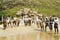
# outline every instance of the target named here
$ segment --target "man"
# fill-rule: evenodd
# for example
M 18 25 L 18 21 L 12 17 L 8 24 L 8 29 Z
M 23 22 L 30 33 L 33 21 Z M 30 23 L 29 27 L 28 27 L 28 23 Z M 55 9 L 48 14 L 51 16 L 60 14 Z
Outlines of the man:
M 40 23 L 41 31 L 45 30 L 44 29 L 44 21 L 42 17 L 41 16 Z
M 55 33 L 57 32 L 58 34 L 58 18 L 56 17 L 54 21 L 54 25 Z
M 31 26 L 31 17 L 29 17 L 28 20 L 29 26 Z
M 7 17 L 6 21 L 7 23 L 7 27 L 11 26 L 11 21 L 10 17 Z
M 3 26 L 4 28 L 3 29 L 5 30 L 7 26 L 6 19 L 6 17 L 4 17 L 3 22 Z
M 51 33 L 53 29 L 53 27 L 52 26 L 54 25 L 52 25 L 54 20 L 53 21 L 53 17 L 50 16 L 49 21 L 49 26 Z
M 20 21 L 18 17 L 17 20 L 17 27 L 19 27 Z
M 13 19 L 13 23 L 15 27 L 17 23 L 16 24 L 17 18 L 18 17 L 14 17 Z
M 37 25 L 39 29 L 40 26 L 40 21 L 41 21 L 38 17 L 40 16 L 36 15 L 36 20 L 35 18 L 36 22 Z
M 23 17 L 23 18 L 25 26 L 27 26 L 28 21 L 28 17 L 27 16 Z
M 49 27 L 49 20 L 47 16 L 45 19 L 45 32 L 47 27 L 48 25 Z

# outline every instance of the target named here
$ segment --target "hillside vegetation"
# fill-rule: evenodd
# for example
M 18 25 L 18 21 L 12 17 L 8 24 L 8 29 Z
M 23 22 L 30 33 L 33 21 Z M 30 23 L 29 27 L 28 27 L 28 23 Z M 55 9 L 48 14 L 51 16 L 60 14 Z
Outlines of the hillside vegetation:
M 16 12 L 21 8 L 28 7 L 26 8 L 31 8 L 31 10 L 35 10 L 39 12 L 40 14 L 41 12 L 44 16 L 48 16 L 55 15 L 59 17 L 60 17 L 60 0 L 12 0 L 8 1 L 3 1 L 3 3 L 1 2 L 2 7 L 6 10 L 3 10 L 3 12 L 1 11 L 5 16 L 6 14 L 6 13 L 11 16 L 15 15 Z

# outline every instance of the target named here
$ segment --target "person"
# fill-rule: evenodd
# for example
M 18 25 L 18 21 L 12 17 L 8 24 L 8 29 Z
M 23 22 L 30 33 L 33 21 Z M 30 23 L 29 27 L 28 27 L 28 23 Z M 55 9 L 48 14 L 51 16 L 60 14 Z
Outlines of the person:
M 8 28 L 10 25 L 11 27 L 11 22 L 10 17 L 7 17 L 6 20 Z
M 28 21 L 29 26 L 31 26 L 31 16 L 30 18 L 29 16 Z
M 47 16 L 45 19 L 45 32 L 47 27 L 48 25 L 49 27 L 49 20 Z
M 4 17 L 3 22 L 3 29 L 5 30 L 7 28 L 6 17 Z
M 36 20 L 37 27 L 39 28 L 40 26 L 40 20 L 37 15 L 35 20 Z
M 19 27 L 20 21 L 18 17 L 17 20 L 17 27 Z
M 58 33 L 58 18 L 56 17 L 54 21 L 54 27 L 55 33 Z
M 25 26 L 27 26 L 28 20 L 27 16 L 23 17 L 23 18 Z
M 35 19 L 34 15 L 31 17 L 32 19 L 31 18 L 32 24 L 35 24 Z
M 52 28 L 53 24 L 52 26 L 53 22 L 54 21 L 52 16 L 50 16 L 49 21 L 49 26 L 51 33 L 53 29 L 53 26 Z
M 41 16 L 40 23 L 41 31 L 45 30 L 44 29 L 44 22 L 42 17 Z
M 13 25 L 16 26 L 17 22 L 16 24 L 17 18 L 18 17 L 14 17 L 13 20 Z

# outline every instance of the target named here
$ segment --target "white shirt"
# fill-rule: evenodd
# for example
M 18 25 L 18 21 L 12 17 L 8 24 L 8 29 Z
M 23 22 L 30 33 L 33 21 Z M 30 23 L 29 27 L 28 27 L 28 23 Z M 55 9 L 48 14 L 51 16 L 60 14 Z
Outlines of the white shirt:
M 28 21 L 28 18 L 23 18 L 23 20 Z
M 15 18 L 14 16 L 14 20 L 17 20 L 16 16 Z
M 6 23 L 10 22 L 10 18 L 8 17 L 6 21 L 8 22 Z
M 53 21 L 56 23 L 58 23 L 60 21 L 57 19 Z

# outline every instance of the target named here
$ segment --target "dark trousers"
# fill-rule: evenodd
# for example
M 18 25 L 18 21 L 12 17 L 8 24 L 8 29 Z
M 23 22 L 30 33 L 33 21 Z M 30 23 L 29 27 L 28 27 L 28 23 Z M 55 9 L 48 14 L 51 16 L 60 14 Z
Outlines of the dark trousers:
M 56 23 L 54 23 L 55 34 L 57 32 L 58 34 L 58 24 Z
M 52 25 L 52 23 L 50 23 L 50 26 L 49 27 L 51 32 L 53 30 Z
M 4 21 L 3 26 L 4 28 L 3 29 L 5 30 L 7 26 L 7 25 Z
M 48 26 L 50 25 L 47 23 L 45 23 L 45 32 L 47 27 Z
M 29 26 L 31 26 L 31 20 L 28 20 Z

